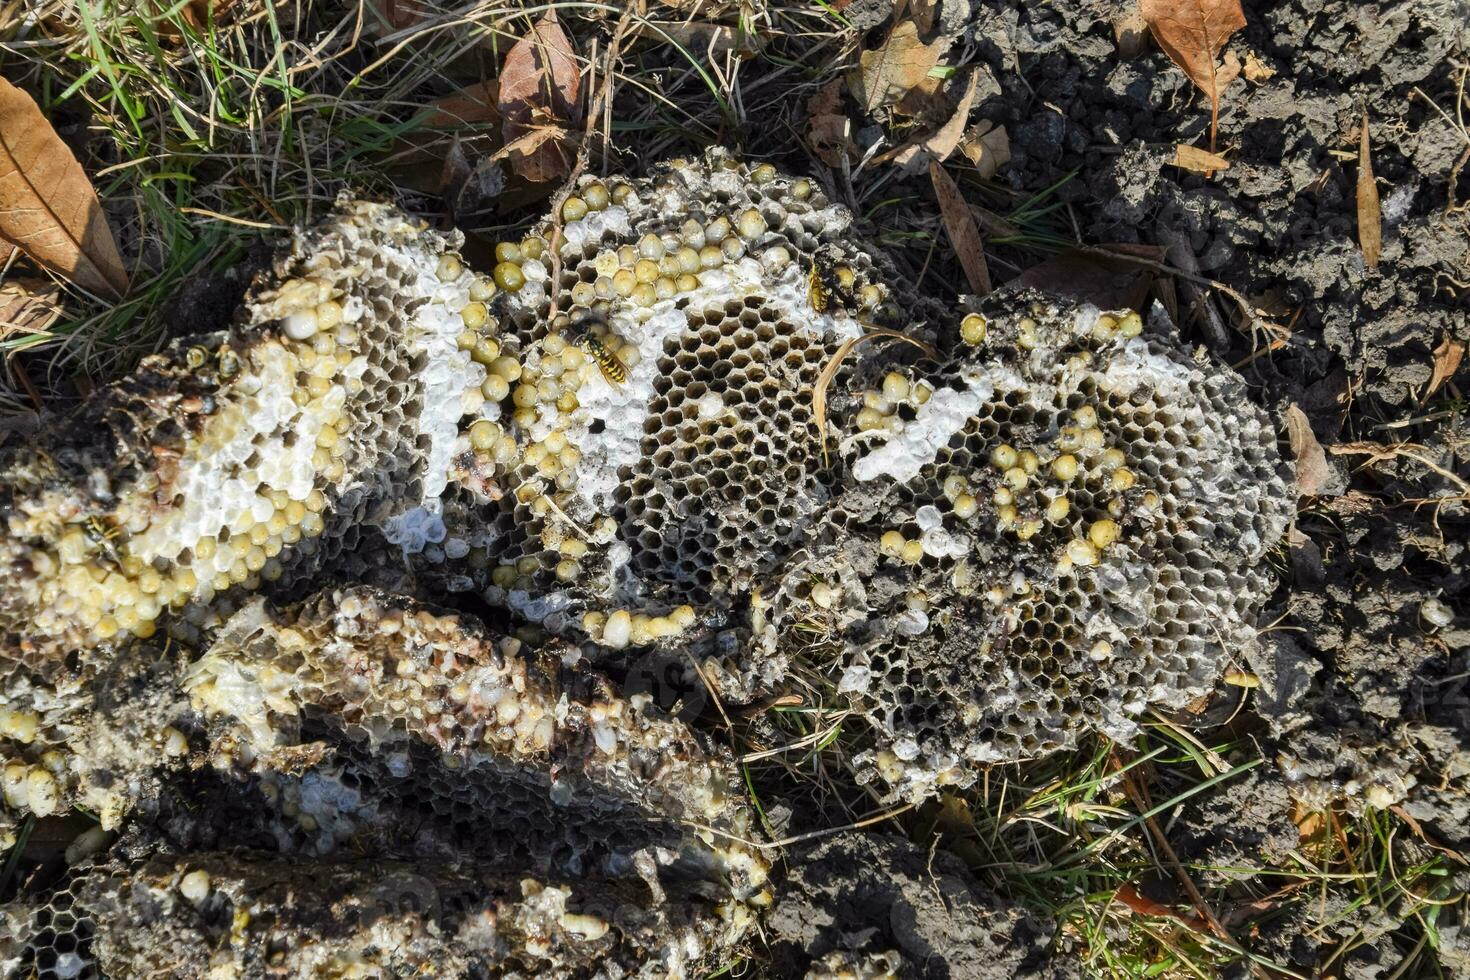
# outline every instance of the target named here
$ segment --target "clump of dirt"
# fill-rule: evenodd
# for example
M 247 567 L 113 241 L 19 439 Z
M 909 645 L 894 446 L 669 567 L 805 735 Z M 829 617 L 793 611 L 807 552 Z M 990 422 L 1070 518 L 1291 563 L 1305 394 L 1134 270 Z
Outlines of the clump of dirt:
M 1275 773 L 1257 768 L 1211 795 L 1194 798 L 1184 807 L 1171 835 L 1172 842 L 1182 859 L 1203 868 L 1202 879 L 1213 884 L 1250 876 L 1270 867 L 1278 866 L 1299 843 L 1298 829 L 1287 817 L 1291 802 L 1284 780 Z
M 1003 901 L 979 883 L 958 858 L 941 850 L 930 855 L 902 837 L 848 832 L 789 853 L 785 877 L 776 890 L 779 897 L 768 919 L 775 976 L 799 976 L 834 950 L 868 955 L 896 951 L 903 962 L 902 976 L 938 980 L 966 980 L 970 978 L 1060 978 L 1078 975 L 1076 965 L 1048 953 L 1055 926 Z

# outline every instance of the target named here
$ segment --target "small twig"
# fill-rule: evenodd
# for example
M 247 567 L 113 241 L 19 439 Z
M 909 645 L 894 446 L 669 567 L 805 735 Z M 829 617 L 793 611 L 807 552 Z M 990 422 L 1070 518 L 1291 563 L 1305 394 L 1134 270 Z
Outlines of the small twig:
M 766 843 L 756 842 L 695 821 L 685 820 L 680 822 L 686 826 L 737 842 L 749 847 L 764 850 L 780 848 L 810 840 L 834 835 L 862 828 L 891 819 L 914 808 L 915 804 L 906 803 L 889 811 L 845 825 L 801 834 Z
M 1216 936 L 1236 950 L 1243 952 L 1243 948 L 1238 944 L 1213 912 L 1183 866 L 1174 850 L 1153 816 L 1147 816 L 1144 821 L 1145 825 L 1202 918 Z M 1131 771 L 1124 770 L 1122 780 L 1125 791 L 1143 814 L 1153 808 L 1146 795 L 1146 790 L 1135 782 Z M 1267 976 L 1255 963 L 1250 964 L 1254 975 Z M 1127 753 L 1120 748 L 1114 750 L 1121 756 Z
M 230 215 L 223 214 L 200 207 L 185 206 L 178 209 L 182 213 L 198 215 L 219 221 L 256 229 L 284 231 L 291 229 L 289 225 L 255 221 Z
M 596 94 L 589 104 L 582 138 L 579 143 L 575 164 L 560 189 L 551 199 L 551 232 L 548 243 L 551 264 L 550 271 L 549 305 L 546 317 L 547 322 L 554 320 L 558 312 L 562 266 L 560 252 L 562 237 L 562 206 L 575 188 L 577 180 L 585 171 L 589 161 L 592 138 L 604 105 L 610 103 L 610 93 L 616 77 L 616 63 L 620 55 L 623 39 L 634 18 L 635 10 L 631 7 L 625 9 L 615 29 L 604 59 L 604 76 Z M 608 134 L 604 132 L 604 144 Z
M 705 687 L 708 695 L 713 700 L 718 711 L 721 716 L 728 731 L 733 731 L 733 724 L 724 707 L 718 691 L 710 682 L 702 667 L 686 646 L 686 656 Z
M 543 498 L 547 502 L 549 509 L 565 521 L 572 530 L 576 537 L 580 539 L 586 543 L 588 539 L 584 530 L 578 523 L 563 511 L 550 494 L 542 494 Z M 524 481 L 521 486 L 529 485 Z
M 1424 448 L 1412 443 L 1401 443 L 1389 446 L 1358 442 L 1335 445 L 1326 448 L 1335 455 L 1366 455 L 1371 457 L 1365 465 L 1399 456 L 1414 460 L 1456 484 L 1463 492 L 1470 493 L 1470 484 L 1452 472 L 1410 450 Z
M 42 411 L 45 407 L 43 398 L 33 383 L 19 358 L 13 356 L 8 358 L 10 367 L 14 375 L 24 389 L 34 405 L 37 411 Z
M 1233 369 L 1238 370 L 1265 355 L 1280 349 L 1286 345 L 1286 340 L 1277 338 L 1272 340 L 1265 346 L 1254 351 L 1250 354 L 1231 365 Z
M 1198 275 L 1165 263 L 1096 246 L 1081 246 L 1080 251 L 1123 262 L 1143 266 L 1179 279 L 1220 291 L 1234 301 L 1248 318 L 1254 319 L 1255 313 L 1247 298 L 1236 290 L 1219 281 Z
M 738 758 L 738 762 L 747 763 L 779 755 L 794 750 L 806 748 L 819 742 L 828 737 L 834 728 L 842 723 L 852 712 L 848 710 L 841 710 L 830 723 L 795 741 L 771 748 L 748 753 Z

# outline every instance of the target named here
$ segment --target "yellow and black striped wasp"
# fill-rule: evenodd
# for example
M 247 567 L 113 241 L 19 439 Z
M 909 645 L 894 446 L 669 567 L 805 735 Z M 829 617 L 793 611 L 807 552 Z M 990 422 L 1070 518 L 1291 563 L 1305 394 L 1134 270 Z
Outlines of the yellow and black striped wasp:
M 121 558 L 114 543 L 122 531 L 105 518 L 96 516 L 89 516 L 83 524 L 83 531 L 87 538 L 97 549 L 102 556 L 116 566 L 121 566 Z
M 609 331 L 605 318 L 595 313 L 589 313 L 578 319 L 575 328 L 577 334 L 574 341 L 596 363 L 604 378 L 611 385 L 621 385 L 627 381 L 627 367 L 618 356 L 598 335 L 596 331 L 599 327 L 604 334 Z
M 813 310 L 819 314 L 828 312 L 835 298 L 843 308 L 857 308 L 859 303 L 855 294 L 856 277 L 850 267 L 838 263 L 829 247 L 821 247 L 812 256 L 807 278 L 808 300 Z

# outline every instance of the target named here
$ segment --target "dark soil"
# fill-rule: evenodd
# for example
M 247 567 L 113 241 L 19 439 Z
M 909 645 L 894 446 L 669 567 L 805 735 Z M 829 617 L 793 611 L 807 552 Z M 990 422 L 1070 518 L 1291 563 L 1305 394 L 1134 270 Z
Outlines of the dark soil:
M 901 955 L 905 977 L 927 980 L 989 980 L 1017 977 L 1060 979 L 1076 975 L 1076 967 L 1047 951 L 1056 927 L 1004 902 L 985 889 L 954 855 L 941 851 L 930 856 L 903 837 L 848 832 L 789 853 L 786 873 L 777 890 L 779 898 L 767 922 L 772 934 L 773 967 L 780 976 L 801 976 L 817 960 L 830 952 L 879 953 L 894 951 Z

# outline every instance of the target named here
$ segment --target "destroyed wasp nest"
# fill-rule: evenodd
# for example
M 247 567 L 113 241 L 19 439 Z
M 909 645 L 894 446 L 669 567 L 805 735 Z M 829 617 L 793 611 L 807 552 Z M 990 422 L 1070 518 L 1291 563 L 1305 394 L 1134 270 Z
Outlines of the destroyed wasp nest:
M 255 598 L 227 621 L 208 650 L 187 663 L 140 642 L 119 653 L 112 672 L 70 693 L 65 714 L 46 709 L 46 684 L 25 687 L 42 721 L 4 771 L 6 807 L 44 815 L 72 802 L 95 807 L 102 821 L 70 855 L 71 871 L 41 896 L 0 908 L 0 973 L 29 969 L 45 976 L 244 975 L 333 976 L 402 975 L 429 968 L 450 975 L 679 975 L 735 947 L 770 897 L 764 859 L 744 842 L 752 833 L 733 770 L 680 723 L 663 719 L 646 695 L 621 698 L 601 678 L 569 667 L 575 653 L 558 643 L 534 652 L 471 621 L 363 587 L 320 594 L 285 610 Z M 108 856 L 94 855 L 129 814 L 133 825 Z M 153 695 L 144 708 L 129 712 L 118 696 Z
M 878 744 L 857 761 L 884 796 L 915 799 L 973 778 L 976 764 L 1024 758 L 1071 745 L 1089 729 L 1128 739 L 1145 707 L 1179 707 L 1205 693 L 1254 640 L 1254 616 L 1271 584 L 1264 561 L 1293 508 L 1273 429 L 1231 370 L 1185 353 L 1167 322 L 1015 292 L 949 311 L 911 294 L 817 186 L 713 152 L 703 161 L 674 160 L 637 181 L 582 179 L 554 218 L 499 246 L 488 275 L 465 268 L 456 235 L 431 232 L 382 205 L 348 202 L 328 224 L 298 236 L 231 331 L 181 342 L 96 398 L 46 451 L 14 448 L 0 473 L 1 553 L 11 583 L 0 612 L 10 649 L 42 676 L 72 647 L 99 648 L 164 627 L 186 644 L 204 643 L 253 590 L 292 596 L 308 581 L 367 582 L 395 591 L 498 605 L 616 670 L 634 648 L 678 651 L 724 699 L 746 699 L 777 685 L 798 645 L 875 726 Z M 875 327 L 904 330 L 924 350 L 883 338 L 852 345 Z

